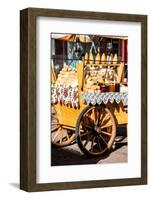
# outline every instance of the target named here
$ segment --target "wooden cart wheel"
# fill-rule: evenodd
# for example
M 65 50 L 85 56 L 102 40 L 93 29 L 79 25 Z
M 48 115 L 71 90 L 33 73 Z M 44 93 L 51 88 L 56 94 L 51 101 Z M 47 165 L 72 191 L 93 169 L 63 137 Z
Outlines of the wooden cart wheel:
M 84 153 L 93 156 L 99 156 L 111 149 L 113 143 L 116 135 L 116 125 L 114 117 L 110 110 L 106 107 L 104 106 L 87 106 L 81 113 L 77 121 L 76 129 L 76 133 L 79 147 Z
M 66 146 L 74 142 L 75 140 L 75 133 L 73 131 L 69 130 L 63 128 L 62 125 L 59 124 L 59 120 L 58 119 L 57 114 L 54 108 L 51 109 L 53 109 L 51 119 L 51 137 L 52 143 L 54 146 L 61 147 Z

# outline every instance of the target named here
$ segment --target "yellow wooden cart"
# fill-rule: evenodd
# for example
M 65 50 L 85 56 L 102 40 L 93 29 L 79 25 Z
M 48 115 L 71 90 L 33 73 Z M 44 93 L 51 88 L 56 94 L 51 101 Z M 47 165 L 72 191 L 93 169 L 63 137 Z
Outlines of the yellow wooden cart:
M 115 95 L 118 100 L 118 104 L 114 98 L 112 93 L 112 101 L 111 101 L 109 92 L 106 93 L 108 99 L 104 102 L 98 103 L 99 93 L 94 102 L 90 101 L 92 100 L 93 96 L 91 94 L 91 100 L 88 97 L 87 101 L 82 98 L 85 94 L 84 73 L 85 67 L 83 62 L 78 62 L 77 66 L 78 84 L 78 90 L 79 106 L 76 108 L 65 105 L 60 103 L 52 104 L 51 121 L 52 144 L 59 147 L 64 146 L 71 144 L 76 140 L 81 150 L 86 154 L 93 156 L 99 156 L 106 152 L 106 151 L 110 150 L 114 142 L 116 135 L 116 125 L 127 124 L 128 119 L 127 114 L 127 107 L 123 103 L 124 98 L 128 98 L 126 93 L 121 94 L 120 92 Z M 118 76 L 117 82 L 120 83 L 124 67 L 124 63 L 122 62 L 118 64 L 106 64 L 112 67 L 116 67 Z M 52 68 L 51 79 L 51 84 L 55 83 L 55 74 Z M 120 95 L 120 99 L 118 95 Z

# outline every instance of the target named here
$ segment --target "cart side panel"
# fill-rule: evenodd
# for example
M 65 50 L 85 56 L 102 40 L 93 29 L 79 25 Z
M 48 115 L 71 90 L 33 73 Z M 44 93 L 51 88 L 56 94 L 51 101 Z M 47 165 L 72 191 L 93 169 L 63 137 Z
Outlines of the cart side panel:
M 77 120 L 81 112 L 87 105 L 83 104 L 79 107 L 81 108 L 71 108 L 71 107 L 66 105 L 56 104 L 55 107 L 59 121 L 60 124 L 67 127 L 72 129 L 75 128 Z M 110 103 L 106 105 L 114 115 L 115 116 L 116 124 L 120 125 L 121 124 L 127 124 L 128 122 L 128 115 L 122 103 L 118 104 L 112 104 Z M 93 119 L 93 114 L 91 115 L 92 119 Z
M 71 108 L 71 107 L 66 105 L 56 104 L 55 107 L 56 111 L 58 116 L 59 122 L 61 125 L 69 127 L 69 130 L 71 126 L 71 130 L 73 128 L 75 128 L 78 117 L 80 114 L 80 113 L 82 110 L 86 105 L 84 105 L 79 108 Z
M 125 107 L 124 107 L 122 103 L 118 104 L 114 103 L 116 104 L 109 104 L 107 105 L 110 109 L 113 114 L 114 114 L 117 126 L 118 125 L 123 124 L 127 124 L 128 122 L 128 114 Z

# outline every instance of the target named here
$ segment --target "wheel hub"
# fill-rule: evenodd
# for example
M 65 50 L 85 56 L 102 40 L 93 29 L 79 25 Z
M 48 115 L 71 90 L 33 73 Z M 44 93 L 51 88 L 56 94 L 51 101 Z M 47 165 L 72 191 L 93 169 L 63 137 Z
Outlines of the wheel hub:
M 94 129 L 97 133 L 101 133 L 101 127 L 100 127 L 96 125 L 95 124 Z

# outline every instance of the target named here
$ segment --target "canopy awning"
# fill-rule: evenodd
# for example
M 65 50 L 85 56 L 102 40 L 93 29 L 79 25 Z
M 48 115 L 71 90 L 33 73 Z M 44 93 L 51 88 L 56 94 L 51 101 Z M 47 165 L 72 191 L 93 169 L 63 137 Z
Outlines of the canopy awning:
M 99 39 L 103 38 L 118 39 L 123 39 L 125 40 L 129 38 L 126 36 L 121 36 L 105 35 L 94 35 L 78 34 L 67 34 L 53 33 L 52 35 L 51 33 L 51 38 L 61 40 L 72 42 L 76 42 L 77 37 L 78 38 L 80 42 L 86 43 L 90 43 L 94 41 L 92 40 L 95 40 L 95 38 L 101 38 Z

